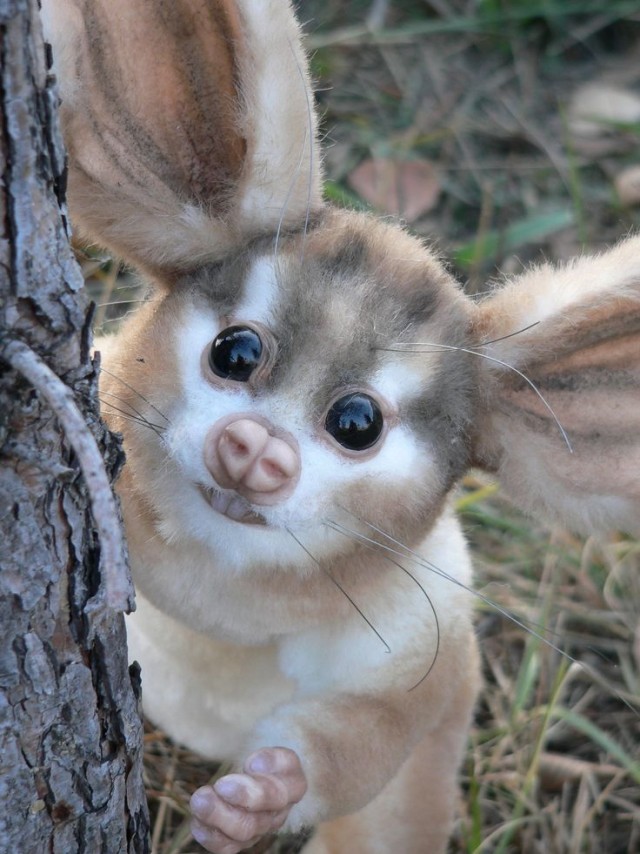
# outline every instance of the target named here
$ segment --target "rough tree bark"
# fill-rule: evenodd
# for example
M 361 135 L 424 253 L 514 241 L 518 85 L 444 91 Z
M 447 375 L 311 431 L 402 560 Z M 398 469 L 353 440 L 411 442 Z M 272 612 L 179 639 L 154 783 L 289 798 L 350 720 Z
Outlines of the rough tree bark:
M 0 0 L 0 852 L 10 854 L 148 852 L 148 819 L 142 782 L 141 753 L 142 735 L 135 675 L 128 672 L 123 618 L 114 605 L 126 608 L 132 595 L 113 500 L 95 442 L 101 447 L 111 479 L 122 461 L 119 446 L 99 422 L 95 371 L 89 355 L 89 316 L 81 295 L 81 276 L 70 251 L 63 202 L 64 155 L 55 116 L 56 95 L 47 71 L 36 0 Z

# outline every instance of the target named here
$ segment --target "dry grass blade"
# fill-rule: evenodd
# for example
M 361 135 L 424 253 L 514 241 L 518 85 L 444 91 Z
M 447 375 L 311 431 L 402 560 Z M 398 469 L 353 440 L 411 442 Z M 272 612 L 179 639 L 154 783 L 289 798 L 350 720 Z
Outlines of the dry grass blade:
M 575 665 L 567 668 L 557 653 L 483 606 L 479 626 L 485 665 L 486 686 L 480 703 L 469 762 L 464 813 L 454 851 L 535 852 L 545 849 L 561 854 L 578 852 L 626 854 L 638 838 L 640 815 L 640 786 L 638 752 L 640 729 L 640 694 L 637 689 L 637 669 L 627 663 L 632 654 L 635 621 L 628 618 L 640 601 L 630 597 L 622 608 L 613 580 L 640 575 L 637 547 L 629 540 L 614 537 L 606 544 L 584 541 L 558 530 L 544 537 L 544 529 L 520 518 L 497 493 L 487 496 L 485 480 L 470 476 L 465 485 L 464 510 L 485 588 L 505 608 L 526 616 L 539 633 L 548 635 L 588 669 Z

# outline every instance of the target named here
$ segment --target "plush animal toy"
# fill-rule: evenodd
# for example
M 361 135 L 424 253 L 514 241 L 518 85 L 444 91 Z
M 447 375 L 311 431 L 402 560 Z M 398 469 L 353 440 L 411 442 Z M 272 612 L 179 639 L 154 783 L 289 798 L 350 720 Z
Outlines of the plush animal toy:
M 540 265 L 476 302 L 466 297 L 438 258 L 401 227 L 324 203 L 313 99 L 300 33 L 288 0 L 42 0 L 46 31 L 54 49 L 69 156 L 69 198 L 74 226 L 124 257 L 147 277 L 151 295 L 114 338 L 98 342 L 105 367 L 101 386 L 109 425 L 123 434 L 128 461 L 119 485 L 139 606 L 127 625 L 132 655 L 142 663 L 144 707 L 148 716 L 176 740 L 210 757 L 235 760 L 238 771 L 193 794 L 194 835 L 210 852 L 233 854 L 278 828 L 318 827 L 305 851 L 361 854 L 434 854 L 444 851 L 452 822 L 457 774 L 479 681 L 471 610 L 469 554 L 450 502 L 451 490 L 471 463 L 496 473 L 518 506 L 583 530 L 640 527 L 640 238 L 631 238 L 601 256 L 577 259 L 561 269 Z

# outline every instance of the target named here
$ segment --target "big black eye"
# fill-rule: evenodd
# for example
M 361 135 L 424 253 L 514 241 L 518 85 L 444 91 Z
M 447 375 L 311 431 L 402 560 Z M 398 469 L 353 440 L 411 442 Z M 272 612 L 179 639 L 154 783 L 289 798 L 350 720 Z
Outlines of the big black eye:
M 348 450 L 362 451 L 372 447 L 379 439 L 383 430 L 383 417 L 379 406 L 373 398 L 366 394 L 358 392 L 347 395 L 337 400 L 332 406 L 327 415 L 325 422 L 325 429 L 341 445 Z
M 212 370 L 217 376 L 237 382 L 247 382 L 260 362 L 263 349 L 262 341 L 256 331 L 248 327 L 242 326 L 232 326 L 223 330 L 212 343 L 209 354 L 209 364 Z

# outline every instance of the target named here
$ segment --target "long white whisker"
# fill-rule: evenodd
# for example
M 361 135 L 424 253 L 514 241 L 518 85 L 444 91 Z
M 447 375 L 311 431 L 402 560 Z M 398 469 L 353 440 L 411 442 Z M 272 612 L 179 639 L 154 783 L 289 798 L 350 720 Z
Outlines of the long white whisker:
M 308 131 L 305 129 L 305 135 L 299 160 L 291 182 L 284 200 L 278 224 L 274 241 L 274 259 L 277 267 L 278 261 L 278 253 L 282 227 L 289 203 L 301 169 L 307 142 Z
M 509 334 L 497 338 L 482 342 L 478 346 L 478 348 L 469 348 L 475 350 L 480 347 L 484 347 L 492 344 L 504 341 L 517 336 L 531 329 L 540 324 L 540 321 L 536 321 Z
M 97 303 L 96 307 L 99 308 L 115 306 L 120 305 L 125 305 L 141 303 L 147 300 L 144 298 L 140 298 L 138 299 L 134 299 L 118 300 L 101 303 Z
M 283 203 L 274 241 L 274 258 L 276 266 L 278 265 L 278 252 L 282 228 L 291 197 L 299 177 L 303 162 L 305 150 L 309 145 L 309 174 L 305 220 L 304 224 L 302 249 L 300 263 L 302 264 L 304 260 L 305 239 L 308 231 L 311 205 L 311 196 L 313 181 L 313 174 L 315 166 L 314 159 L 314 145 L 312 111 L 308 89 L 303 71 L 298 60 L 296 53 L 290 40 L 288 40 L 289 46 L 293 56 L 301 81 L 306 101 L 308 121 L 308 126 L 305 131 L 299 159 Z
M 483 602 L 517 626 L 589 675 L 596 683 L 604 686 L 614 694 L 636 717 L 640 718 L 640 713 L 636 707 L 613 687 L 595 670 L 552 642 L 484 594 L 466 585 L 444 571 L 408 547 L 379 527 L 341 506 L 342 510 L 358 521 L 406 551 L 401 552 L 391 548 L 365 535 L 341 525 L 335 521 L 329 520 L 330 525 L 338 532 L 356 539 L 372 550 L 382 549 L 422 566 L 466 591 Z
M 391 649 L 386 641 L 380 633 L 338 581 L 332 576 L 327 569 L 322 566 L 318 560 L 293 533 L 289 528 L 286 528 L 287 531 L 294 540 L 319 568 L 333 583 L 341 592 L 383 644 L 387 653 L 391 653 Z
M 311 196 L 313 181 L 313 175 L 315 166 L 314 159 L 313 113 L 308 90 L 304 74 L 292 45 L 289 42 L 299 74 L 304 92 L 307 109 L 308 127 L 307 132 L 309 147 L 309 169 L 307 195 L 307 203 L 300 265 L 304 262 L 305 241 L 307 236 L 311 204 Z
M 403 343 L 392 347 L 375 349 L 391 352 L 398 352 L 418 354 L 431 352 L 435 350 L 455 351 L 462 352 L 479 357 L 500 365 L 515 373 L 525 381 L 536 394 L 552 417 L 559 430 L 570 453 L 573 453 L 573 448 L 566 432 L 551 406 L 533 381 L 518 369 L 502 360 L 484 353 L 481 353 L 474 349 L 442 344 L 437 344 L 426 342 L 417 342 L 413 343 Z M 416 347 L 433 348 L 420 350 L 410 349 Z
M 103 327 L 107 324 L 119 323 L 123 321 L 135 312 L 131 311 L 124 314 L 125 315 L 110 318 L 106 318 L 98 324 L 99 328 Z

